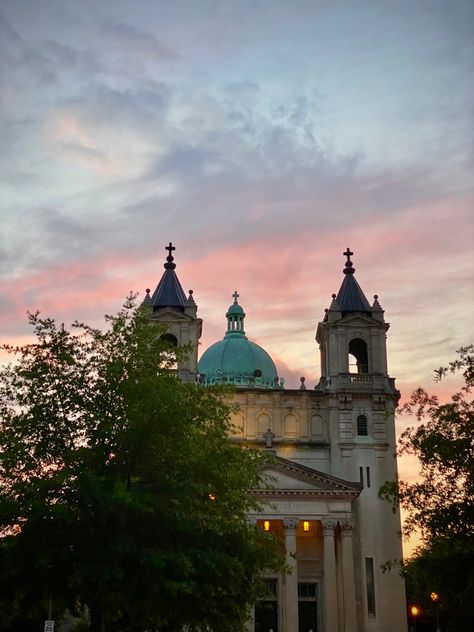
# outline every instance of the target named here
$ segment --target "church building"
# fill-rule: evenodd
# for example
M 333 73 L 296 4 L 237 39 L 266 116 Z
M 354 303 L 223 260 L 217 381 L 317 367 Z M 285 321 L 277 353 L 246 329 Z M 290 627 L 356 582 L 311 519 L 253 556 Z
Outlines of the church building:
M 350 249 L 346 249 L 342 283 L 317 326 L 316 336 L 321 358 L 321 375 L 315 389 L 307 389 L 303 377 L 298 389 L 286 389 L 269 353 L 246 336 L 245 314 L 236 291 L 225 316 L 227 321 L 224 338 L 212 345 L 198 358 L 198 346 L 202 325 L 192 291 L 186 297 L 175 271 L 173 247 L 170 242 L 164 272 L 153 295 L 148 289 L 144 303 L 150 308 L 150 320 L 168 325 L 167 339 L 178 345 L 191 344 L 193 352 L 177 369 L 181 380 L 209 385 L 225 383 L 235 385 L 235 399 L 239 407 L 234 419 L 237 430 L 234 441 L 273 452 L 274 458 L 268 472 L 273 479 L 272 489 L 256 490 L 264 508 L 261 514 L 248 516 L 264 529 L 275 533 L 285 542 L 288 571 L 281 576 L 271 575 L 266 578 L 268 590 L 267 597 L 257 604 L 247 632 L 407 632 L 404 583 L 396 569 L 385 573 L 381 567 L 386 562 L 401 559 L 400 516 L 378 497 L 379 486 L 397 476 L 394 414 L 400 394 L 387 370 L 386 334 L 389 327 L 376 294 L 371 305 L 355 278 Z M 308 344 L 314 344 L 308 331 Z

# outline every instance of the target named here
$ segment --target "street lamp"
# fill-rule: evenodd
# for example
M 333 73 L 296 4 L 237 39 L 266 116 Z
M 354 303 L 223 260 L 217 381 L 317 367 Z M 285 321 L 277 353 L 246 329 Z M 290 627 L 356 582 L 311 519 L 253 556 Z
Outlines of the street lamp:
M 441 632 L 441 629 L 439 623 L 439 595 L 435 592 L 431 592 L 430 597 L 433 603 L 435 608 L 436 624 L 436 632 Z
M 413 618 L 414 622 L 414 632 L 416 632 L 417 628 L 417 618 L 420 613 L 420 609 L 416 605 L 412 605 L 411 607 L 410 605 L 410 612 Z

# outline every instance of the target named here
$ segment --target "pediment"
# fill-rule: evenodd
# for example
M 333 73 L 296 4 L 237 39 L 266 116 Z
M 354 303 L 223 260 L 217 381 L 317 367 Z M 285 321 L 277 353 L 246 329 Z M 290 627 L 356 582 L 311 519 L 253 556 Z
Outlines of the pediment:
M 150 321 L 159 322 L 173 322 L 180 321 L 187 322 L 196 320 L 196 318 L 190 315 L 172 308 L 170 307 L 164 307 L 151 314 Z
M 347 481 L 283 458 L 275 456 L 273 460 L 265 466 L 263 471 L 269 486 L 262 489 L 257 493 L 267 496 L 279 495 L 287 493 L 297 495 L 344 497 L 353 499 L 360 494 L 361 486 L 358 482 Z
M 350 324 L 352 326 L 379 326 L 384 323 L 382 323 L 373 319 L 373 318 L 367 315 L 359 313 L 355 313 L 351 314 L 347 314 L 337 323 L 346 325 Z

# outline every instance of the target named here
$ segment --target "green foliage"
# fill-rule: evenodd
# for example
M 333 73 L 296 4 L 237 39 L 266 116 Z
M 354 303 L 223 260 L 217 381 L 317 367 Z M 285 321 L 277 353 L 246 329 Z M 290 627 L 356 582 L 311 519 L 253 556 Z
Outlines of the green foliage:
M 388 482 L 381 488 L 380 496 L 402 506 L 409 512 L 404 528 L 407 534 L 418 528 L 425 539 L 448 536 L 474 537 L 474 404 L 471 395 L 474 384 L 474 349 L 472 345 L 459 350 L 459 358 L 450 364 L 435 371 L 435 379 L 440 380 L 448 373 L 462 372 L 464 380 L 461 390 L 453 395 L 448 403 L 440 404 L 437 396 L 430 395 L 420 388 L 414 391 L 410 399 L 400 411 L 405 414 L 415 415 L 418 423 L 415 427 L 410 427 L 402 434 L 399 445 L 399 453 L 416 455 L 421 465 L 421 477 L 416 483 L 409 483 L 401 481 Z
M 408 603 L 421 605 L 420 630 L 436 630 L 436 614 L 438 614 L 440 628 L 445 632 L 454 632 L 471 629 L 474 612 L 472 596 L 474 592 L 474 543 L 472 539 L 443 537 L 431 539 L 412 556 L 404 565 Z M 435 604 L 430 597 L 433 592 L 440 597 Z
M 406 511 L 405 535 L 417 530 L 421 533 L 423 544 L 404 565 L 409 601 L 426 602 L 425 612 L 434 617 L 434 606 L 428 598 L 433 591 L 440 595 L 439 612 L 443 619 L 443 630 L 461 630 L 474 615 L 474 603 L 472 599 L 474 588 L 474 404 L 472 397 L 474 382 L 474 345 L 459 349 L 457 360 L 435 371 L 435 380 L 440 381 L 450 374 L 462 374 L 464 382 L 460 390 L 452 395 L 448 403 L 440 403 L 438 398 L 420 388 L 414 391 L 409 401 L 402 408 L 400 412 L 416 416 L 417 425 L 409 428 L 402 434 L 399 444 L 399 453 L 416 455 L 421 465 L 421 474 L 417 482 L 389 481 L 382 486 L 379 495 L 396 506 L 400 504 Z
M 29 316 L 36 335 L 36 343 L 19 348 L 3 347 L 17 358 L 0 372 L 0 609 L 5 629 L 29 629 L 45 616 L 50 595 L 58 617 L 66 606 L 73 612 L 77 600 L 89 607 L 92 630 L 180 630 L 187 624 L 193 629 L 228 631 L 241 629 L 249 607 L 261 590 L 261 569 L 281 567 L 278 543 L 246 520 L 246 512 L 256 509 L 256 500 L 247 491 L 260 485 L 262 454 L 240 448 L 229 440 L 231 410 L 223 392 L 179 382 L 172 369 L 178 356 L 186 351 L 170 348 L 159 336 L 164 332 L 151 325 L 131 295 L 118 315 L 106 318 L 109 326 L 104 332 L 75 322 L 71 331 L 37 314 Z

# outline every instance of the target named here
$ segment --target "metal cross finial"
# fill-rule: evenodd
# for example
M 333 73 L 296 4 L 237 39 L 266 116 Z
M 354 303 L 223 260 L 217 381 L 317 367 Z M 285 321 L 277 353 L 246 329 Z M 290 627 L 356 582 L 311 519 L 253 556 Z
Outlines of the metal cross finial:
M 165 250 L 168 250 L 170 258 L 172 255 L 172 251 L 176 250 L 176 249 L 172 244 L 172 242 L 169 242 L 169 244 L 166 248 L 165 246 Z
M 350 262 L 350 257 L 354 254 L 351 250 L 350 252 L 349 246 L 346 251 L 342 254 L 345 255 L 347 258 L 348 262 Z
M 240 295 L 238 294 L 237 290 L 235 290 L 232 296 L 233 296 L 234 300 L 234 304 L 237 304 L 237 299 L 238 299 Z
M 342 254 L 347 257 L 347 261 L 345 263 L 344 271 L 343 269 L 344 274 L 348 274 L 353 275 L 355 271 L 355 269 L 352 262 L 350 258 L 354 253 L 348 247 L 346 251 Z

